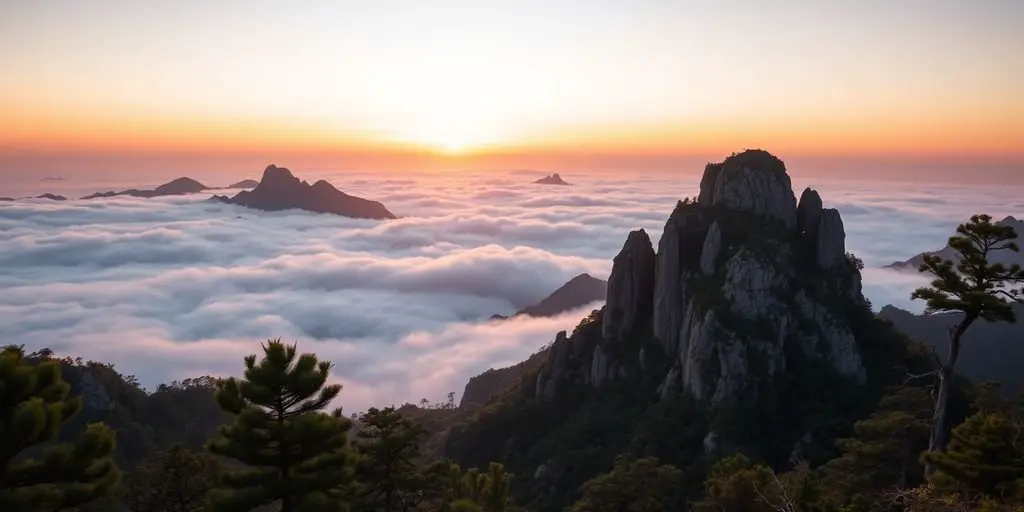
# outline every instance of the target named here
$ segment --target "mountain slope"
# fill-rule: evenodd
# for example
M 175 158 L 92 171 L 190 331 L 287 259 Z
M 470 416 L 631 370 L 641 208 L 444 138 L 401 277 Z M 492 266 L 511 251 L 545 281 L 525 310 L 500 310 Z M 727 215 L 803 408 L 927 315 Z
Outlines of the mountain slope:
M 989 380 L 1002 383 L 1004 392 L 1010 393 L 1018 391 L 1024 384 L 1024 375 L 1021 371 L 1024 366 L 1024 322 L 1024 305 L 1013 305 L 1019 322 L 1014 324 L 979 322 L 974 323 L 964 336 L 963 343 L 956 367 L 956 371 L 977 383 Z M 881 318 L 891 322 L 897 329 L 913 339 L 924 342 L 933 347 L 936 353 L 945 359 L 949 346 L 949 329 L 958 323 L 963 315 L 955 313 L 927 315 L 917 315 L 890 305 L 883 307 L 879 314 Z
M 607 282 L 593 277 L 585 273 L 575 277 L 556 290 L 550 295 L 536 304 L 523 309 L 516 314 L 538 317 L 556 316 L 561 313 L 578 308 L 591 303 L 604 300 L 607 292 Z

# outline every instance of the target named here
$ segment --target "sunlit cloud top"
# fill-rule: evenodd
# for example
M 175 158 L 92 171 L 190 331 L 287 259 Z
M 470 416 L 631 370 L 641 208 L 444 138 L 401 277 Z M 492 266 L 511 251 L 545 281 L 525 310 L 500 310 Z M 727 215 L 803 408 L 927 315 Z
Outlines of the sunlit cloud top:
M 0 8 L 0 146 L 37 149 L 240 149 L 270 145 L 310 149 L 419 147 L 442 152 L 598 147 L 625 151 L 697 151 L 768 145 L 780 152 L 1019 152 L 1024 145 L 1024 4 L 1013 0 L 941 1 L 928 0 L 839 2 L 790 0 L 770 3 L 734 0 L 724 2 L 571 0 L 550 1 L 406 0 L 274 2 L 270 1 L 7 1 Z

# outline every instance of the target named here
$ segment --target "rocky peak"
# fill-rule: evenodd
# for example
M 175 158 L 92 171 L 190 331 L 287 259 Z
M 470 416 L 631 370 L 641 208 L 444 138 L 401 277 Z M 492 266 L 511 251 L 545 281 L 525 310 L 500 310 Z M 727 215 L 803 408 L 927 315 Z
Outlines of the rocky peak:
M 821 196 L 811 188 L 802 193 L 799 209 L 783 162 L 766 152 L 755 149 L 706 166 L 698 199 L 680 201 L 666 222 L 656 255 L 645 231 L 632 231 L 614 261 L 608 284 L 606 307 L 600 315 L 600 331 L 587 331 L 595 339 L 587 341 L 577 334 L 553 345 L 549 369 L 538 381 L 538 392 L 549 398 L 572 375 L 575 382 L 593 386 L 631 376 L 635 368 L 662 382 L 658 392 L 665 399 L 687 393 L 710 406 L 758 399 L 774 381 L 796 365 L 820 364 L 855 382 L 865 379 L 865 369 L 847 314 L 864 305 L 858 268 L 846 258 L 842 218 L 837 210 L 823 208 Z
M 608 281 L 606 307 L 602 328 L 603 337 L 612 342 L 621 340 L 649 325 L 651 319 L 655 272 L 655 253 L 649 235 L 641 228 L 630 233 L 620 252 L 613 260 L 613 267 Z
M 222 202 L 268 211 L 275 211 L 291 209 L 300 209 L 312 212 L 333 214 L 356 218 L 381 219 L 392 219 L 396 217 L 384 207 L 381 203 L 345 194 L 326 181 L 321 180 L 312 185 L 294 176 L 288 169 L 271 165 L 265 169 L 261 182 L 251 191 L 243 190 L 232 198 L 220 196 L 212 198 Z
M 796 226 L 796 202 L 792 189 L 791 181 L 781 160 L 763 150 L 747 150 L 741 153 L 731 155 L 724 162 L 717 164 L 708 164 L 701 182 L 701 187 L 698 202 L 709 207 L 717 205 L 732 210 L 749 212 L 777 220 L 790 229 Z
M 823 203 L 819 194 L 814 189 L 806 188 L 800 198 L 797 213 L 797 224 L 799 232 L 813 235 L 817 231 L 823 207 Z
M 277 165 L 271 164 L 264 171 L 260 184 L 261 185 L 274 188 L 293 187 L 300 185 L 300 180 L 293 175 L 289 169 L 275 166 Z

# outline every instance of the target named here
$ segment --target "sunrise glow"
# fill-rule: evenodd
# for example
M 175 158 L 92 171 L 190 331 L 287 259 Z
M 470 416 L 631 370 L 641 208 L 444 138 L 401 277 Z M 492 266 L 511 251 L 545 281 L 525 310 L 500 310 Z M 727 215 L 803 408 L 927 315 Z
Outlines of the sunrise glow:
M 1024 18 L 1020 3 L 862 2 L 824 8 L 756 9 L 739 0 L 713 6 L 687 2 L 516 2 L 495 6 L 465 1 L 374 3 L 354 1 L 316 3 L 300 9 L 269 2 L 219 2 L 191 10 L 172 2 L 154 5 L 108 1 L 51 9 L 33 1 L 6 2 L 0 20 L 0 47 L 17 49 L 0 55 L 0 112 L 0 155 L 14 151 L 38 154 L 77 152 L 177 152 L 215 154 L 276 151 L 293 155 L 330 152 L 423 153 L 449 157 L 580 152 L 624 155 L 713 154 L 759 145 L 790 155 L 939 155 L 1024 157 L 1024 38 L 1014 21 Z

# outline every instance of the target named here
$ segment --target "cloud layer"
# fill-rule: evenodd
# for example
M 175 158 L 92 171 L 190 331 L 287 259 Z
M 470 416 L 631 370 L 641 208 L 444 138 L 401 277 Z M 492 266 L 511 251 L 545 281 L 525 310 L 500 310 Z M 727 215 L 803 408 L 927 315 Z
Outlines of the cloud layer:
M 556 330 L 573 328 L 585 310 L 550 319 L 519 319 L 495 325 L 485 321 L 494 313 L 507 314 L 539 300 L 579 272 L 605 277 L 629 230 L 644 227 L 656 241 L 676 200 L 697 193 L 697 177 L 660 175 L 647 178 L 564 176 L 574 187 L 548 187 L 527 184 L 536 177 L 513 173 L 412 175 L 395 180 L 335 175 L 331 181 L 347 192 L 380 200 L 402 219 L 377 222 L 295 212 L 266 213 L 204 201 L 205 196 L 146 199 L 126 198 L 58 203 L 41 200 L 0 204 L 0 340 L 111 362 L 147 385 L 202 374 L 237 375 L 244 355 L 257 351 L 259 341 L 274 337 L 299 341 L 301 350 L 313 351 L 336 364 L 338 379 L 346 385 L 342 402 L 350 411 L 369 406 L 440 398 L 450 391 L 460 392 L 467 378 L 486 369 L 520 361 L 552 339 Z M 849 248 L 873 268 L 941 246 L 957 223 L 979 210 L 1000 216 L 1024 211 L 1020 190 L 937 186 L 896 188 L 892 185 L 850 182 L 801 183 L 797 186 L 812 185 L 821 191 L 827 206 L 839 207 L 845 218 Z M 909 292 L 921 278 L 872 268 L 865 272 L 865 290 L 877 307 L 891 302 L 907 308 Z

